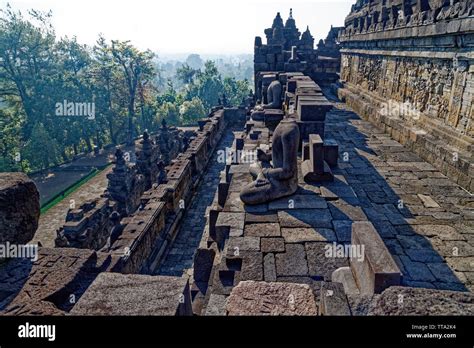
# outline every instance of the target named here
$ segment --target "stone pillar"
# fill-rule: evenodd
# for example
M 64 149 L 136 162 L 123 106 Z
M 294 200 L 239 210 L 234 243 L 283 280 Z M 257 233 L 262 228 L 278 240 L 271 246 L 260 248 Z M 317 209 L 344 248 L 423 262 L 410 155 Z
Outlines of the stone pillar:
M 312 166 L 313 171 L 317 174 L 324 174 L 324 158 L 323 141 L 320 136 L 321 135 L 316 134 L 312 134 L 309 136 L 310 152 L 310 158 Z

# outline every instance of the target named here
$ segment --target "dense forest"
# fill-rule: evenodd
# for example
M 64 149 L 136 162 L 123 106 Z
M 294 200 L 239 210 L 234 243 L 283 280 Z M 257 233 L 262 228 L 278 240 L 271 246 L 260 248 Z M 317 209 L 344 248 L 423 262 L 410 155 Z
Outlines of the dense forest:
M 171 125 L 192 125 L 198 119 L 206 116 L 210 108 L 218 104 L 218 100 L 225 94 L 230 105 L 239 105 L 250 90 L 250 81 L 234 76 L 223 75 L 214 61 L 208 60 L 197 66 L 193 63 L 197 55 L 193 55 L 174 70 L 172 76 L 166 76 L 163 63 L 159 62 L 153 52 L 140 50 L 127 41 L 108 40 L 100 35 L 93 47 L 81 44 L 75 38 L 57 37 L 51 23 L 52 14 L 32 10 L 26 15 L 7 6 L 0 14 L 0 171 L 20 171 L 29 172 L 44 169 L 67 161 L 82 153 L 111 144 L 130 142 L 145 130 L 155 131 L 160 125 L 163 118 Z

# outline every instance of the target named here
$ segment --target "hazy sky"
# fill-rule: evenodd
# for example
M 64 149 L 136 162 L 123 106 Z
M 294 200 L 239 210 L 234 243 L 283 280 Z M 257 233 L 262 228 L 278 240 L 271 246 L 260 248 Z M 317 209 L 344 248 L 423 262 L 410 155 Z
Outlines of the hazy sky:
M 142 49 L 148 48 L 159 53 L 181 53 L 220 54 L 253 53 L 254 37 L 258 35 L 264 37 L 264 29 L 271 26 L 273 19 L 279 10 L 285 22 L 292 7 L 297 26 L 302 33 L 308 24 L 316 40 L 325 37 L 331 25 L 342 26 L 354 0 L 188 0 L 0 0 L 0 8 L 4 8 L 8 2 L 15 9 L 25 10 L 32 8 L 53 11 L 53 24 L 59 36 L 77 36 L 80 43 L 94 44 L 100 32 L 108 39 L 131 40 L 133 44 Z

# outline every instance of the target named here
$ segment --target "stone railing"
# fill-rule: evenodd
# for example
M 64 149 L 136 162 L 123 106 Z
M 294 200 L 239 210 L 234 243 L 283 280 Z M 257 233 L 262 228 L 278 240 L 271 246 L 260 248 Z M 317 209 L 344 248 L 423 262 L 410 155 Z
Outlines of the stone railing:
M 72 206 L 67 215 L 65 225 L 57 231 L 56 247 L 70 247 L 100 250 L 105 246 L 115 225 L 117 225 L 121 217 L 129 216 L 139 208 L 142 194 L 151 187 L 160 183 L 166 175 L 165 165 L 169 165 L 171 160 L 187 147 L 190 137 L 174 127 L 167 127 L 165 123 L 162 128 L 155 134 L 151 136 L 146 132 L 143 136 L 135 142 L 136 154 L 124 152 L 118 147 L 115 153 L 115 163 L 111 173 L 107 174 L 108 186 L 106 191 L 100 198 L 87 202 L 78 208 Z M 117 212 L 118 221 L 112 221 L 111 216 L 112 212 Z
M 172 127 L 163 126 L 154 139 L 146 133 L 136 144 L 136 164 L 130 164 L 130 155 L 119 149 L 115 153 L 116 159 L 113 169 L 107 176 L 109 182 L 107 190 L 101 198 L 85 203 L 82 207 L 70 209 L 66 218 L 66 223 L 58 232 L 56 243 L 57 247 L 69 247 L 99 250 L 105 253 L 110 253 L 120 259 L 117 269 L 124 273 L 136 273 L 143 267 L 156 267 L 165 255 L 176 234 L 176 228 L 189 201 L 228 122 L 238 119 L 240 112 L 243 120 L 245 111 L 237 109 L 217 109 L 199 123 L 199 129 L 190 136 Z M 146 266 L 144 261 L 152 256 Z
M 69 210 L 64 227 L 59 231 L 56 248 L 37 247 L 36 260 L 22 259 L 0 260 L 0 277 L 9 277 L 9 291 L 0 290 L 0 312 L 9 315 L 34 314 L 62 315 L 66 313 L 79 314 L 91 314 L 97 307 L 93 302 L 98 300 L 95 291 L 102 286 L 101 279 L 105 279 L 103 286 L 116 282 L 133 287 L 138 283 L 147 284 L 155 289 L 152 295 L 142 288 L 129 293 L 136 298 L 132 307 L 108 308 L 102 313 L 119 314 L 126 308 L 133 314 L 140 303 L 144 305 L 142 313 L 149 311 L 157 315 L 191 315 L 188 279 L 178 277 L 164 277 L 136 275 L 152 272 L 166 255 L 175 238 L 180 221 L 205 170 L 209 160 L 228 124 L 245 119 L 246 109 L 215 109 L 206 119 L 199 122 L 199 128 L 192 137 L 185 134 L 184 138 L 171 136 L 174 148 L 169 154 L 169 164 L 163 170 L 162 165 L 154 166 L 159 158 L 156 152 L 167 148 L 159 141 L 153 141 L 145 135 L 139 142 L 136 164 L 122 163 L 124 154 L 119 151 L 115 166 L 116 172 L 108 177 L 114 179 L 117 173 L 123 176 L 121 180 L 132 180 L 124 185 L 128 193 L 121 202 L 114 199 L 114 195 L 107 191 L 101 197 Z M 34 207 L 21 219 L 10 214 L 9 219 L 25 221 L 25 230 L 4 231 L 7 242 L 28 243 L 37 227 L 39 211 L 39 197 L 33 183 L 25 178 L 18 178 L 18 189 L 14 185 L 16 179 L 4 173 L 1 190 L 7 199 L 13 199 L 23 204 L 24 194 L 29 189 L 34 190 L 30 200 Z M 162 294 L 168 307 L 163 308 L 162 304 L 149 306 L 142 296 L 150 296 L 151 302 L 157 292 Z M 187 137 L 190 141 L 174 142 Z M 8 219 L 4 226 L 12 224 Z M 15 198 L 9 197 L 10 191 Z M 15 269 L 15 276 L 10 269 Z
M 200 123 L 200 128 L 185 151 L 177 155 L 166 168 L 166 178 L 163 183 L 153 185 L 140 196 L 140 207 L 136 212 L 125 218 L 120 222 L 122 232 L 111 241 L 111 245 L 103 248 L 102 252 L 109 252 L 120 258 L 118 269 L 123 273 L 146 273 L 151 269 L 156 269 L 173 242 L 177 232 L 177 227 L 186 208 L 190 201 L 195 188 L 198 184 L 212 154 L 228 123 L 238 119 L 240 112 L 243 119 L 245 111 L 237 109 L 220 109 L 212 113 L 205 121 Z

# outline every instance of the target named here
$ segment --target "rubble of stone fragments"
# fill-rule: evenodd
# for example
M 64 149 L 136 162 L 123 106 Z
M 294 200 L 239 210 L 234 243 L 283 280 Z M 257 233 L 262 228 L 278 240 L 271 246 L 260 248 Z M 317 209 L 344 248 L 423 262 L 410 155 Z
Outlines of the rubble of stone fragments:
M 55 245 L 39 246 L 35 259 L 0 257 L 0 314 L 5 315 L 174 315 L 193 316 L 276 315 L 326 316 L 399 315 L 474 315 L 474 38 L 474 9 L 472 1 L 356 0 L 343 28 L 331 27 L 326 39 L 316 44 L 309 28 L 301 34 L 291 11 L 285 24 L 279 12 L 265 33 L 265 44 L 260 36 L 255 38 L 255 96 L 250 96 L 238 107 L 218 106 L 189 133 L 163 123 L 158 134 L 144 133 L 135 143 L 132 153 L 117 146 L 113 165 L 100 176 L 99 194 L 90 194 L 86 185 L 78 189 L 77 198 L 61 218 L 62 227 L 46 229 L 35 239 Z M 0 242 L 26 244 L 35 237 L 39 216 L 39 196 L 35 186 L 24 174 L 2 173 L 0 177 Z

